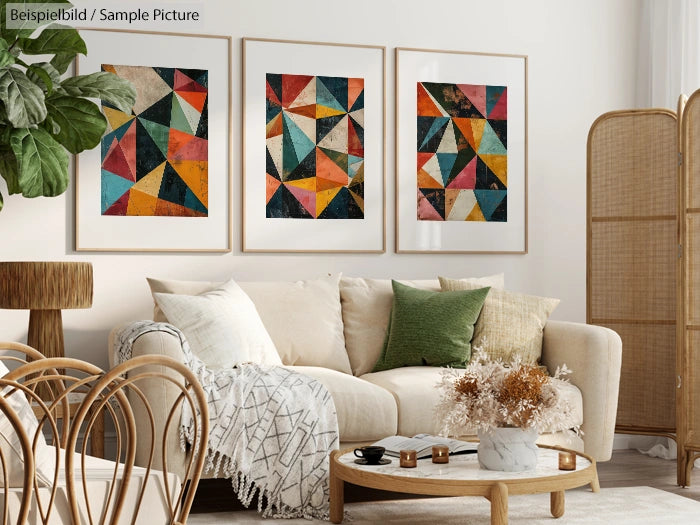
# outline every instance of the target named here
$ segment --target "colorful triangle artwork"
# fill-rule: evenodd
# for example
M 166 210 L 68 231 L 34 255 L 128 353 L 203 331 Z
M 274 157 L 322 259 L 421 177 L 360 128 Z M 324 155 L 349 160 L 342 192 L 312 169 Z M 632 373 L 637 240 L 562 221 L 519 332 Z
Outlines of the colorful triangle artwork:
M 126 78 L 134 84 L 138 95 L 132 114 L 126 114 L 106 105 L 102 107 L 112 132 L 105 134 L 101 145 L 102 187 L 102 215 L 192 217 L 208 217 L 208 71 L 201 69 L 137 66 L 103 65 L 102 69 Z M 274 98 L 274 90 L 269 87 L 270 99 Z
M 266 111 L 266 155 L 267 163 L 265 193 L 266 218 L 271 219 L 301 219 L 334 220 L 364 218 L 364 79 L 356 78 L 298 75 L 270 73 L 266 75 L 266 102 L 268 109 L 282 105 L 283 112 Z
M 501 86 L 458 83 L 417 82 L 416 117 L 417 128 L 416 141 L 417 220 L 444 221 L 507 222 L 508 162 L 507 139 L 507 86 Z

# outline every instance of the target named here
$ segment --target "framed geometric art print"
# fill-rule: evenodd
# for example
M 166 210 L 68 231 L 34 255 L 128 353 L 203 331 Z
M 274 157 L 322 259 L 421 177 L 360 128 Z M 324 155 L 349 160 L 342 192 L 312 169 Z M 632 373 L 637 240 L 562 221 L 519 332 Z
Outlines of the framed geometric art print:
M 251 252 L 383 252 L 385 247 L 384 175 L 385 165 L 385 47 L 269 40 L 245 38 L 243 42 L 244 71 L 243 80 L 243 250 Z
M 102 101 L 101 108 L 108 125 L 99 147 L 83 153 L 76 160 L 76 250 L 84 251 L 230 251 L 231 245 L 230 169 L 231 98 L 230 79 L 231 37 L 93 29 L 81 29 L 80 33 L 90 51 L 87 57 L 80 57 L 77 66 L 81 74 L 102 71 L 110 72 L 130 81 L 138 94 L 131 113 L 124 113 Z
M 397 185 L 396 208 L 396 251 L 403 253 L 527 253 L 527 56 L 503 55 L 397 48 L 396 53 Z

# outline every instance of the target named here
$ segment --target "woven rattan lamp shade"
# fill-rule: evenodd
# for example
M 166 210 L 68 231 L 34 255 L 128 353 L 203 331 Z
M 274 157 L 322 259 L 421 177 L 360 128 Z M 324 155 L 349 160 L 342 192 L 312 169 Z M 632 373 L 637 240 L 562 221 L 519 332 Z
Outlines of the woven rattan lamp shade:
M 30 315 L 28 337 L 28 345 L 34 347 L 48 357 L 64 357 L 63 331 L 61 315 L 61 309 L 88 308 L 92 305 L 93 279 L 92 264 L 83 262 L 0 262 L 0 308 L 9 309 L 30 309 Z

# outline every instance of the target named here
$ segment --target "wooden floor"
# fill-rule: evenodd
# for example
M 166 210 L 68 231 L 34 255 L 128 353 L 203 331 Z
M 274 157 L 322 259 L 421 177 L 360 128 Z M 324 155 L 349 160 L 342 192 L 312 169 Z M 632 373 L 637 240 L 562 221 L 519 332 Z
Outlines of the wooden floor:
M 700 468 L 695 468 L 692 472 L 691 486 L 686 488 L 679 487 L 676 483 L 676 461 L 649 457 L 634 450 L 615 450 L 613 454 L 611 461 L 598 464 L 598 471 L 601 487 L 649 486 L 670 492 L 699 501 L 700 501 Z
M 694 469 L 690 488 L 681 488 L 676 485 L 676 465 L 675 461 L 649 457 L 634 450 L 615 450 L 611 461 L 597 464 L 601 487 L 649 486 L 700 501 L 700 469 Z M 231 497 L 232 491 L 229 480 L 202 480 L 191 512 L 211 512 L 240 509 L 244 508 Z M 347 484 L 345 498 L 347 502 L 358 501 L 411 498 L 415 496 L 367 489 Z

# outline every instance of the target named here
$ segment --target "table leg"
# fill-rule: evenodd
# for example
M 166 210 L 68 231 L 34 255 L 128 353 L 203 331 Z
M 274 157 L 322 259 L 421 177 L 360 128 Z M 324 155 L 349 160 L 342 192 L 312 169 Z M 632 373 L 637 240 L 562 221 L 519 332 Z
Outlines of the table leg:
M 554 518 L 559 518 L 564 514 L 565 510 L 565 491 L 556 491 L 550 493 L 550 507 L 551 513 Z
M 336 476 L 334 463 L 335 459 L 332 455 L 330 463 L 330 473 L 329 477 L 330 483 L 330 522 L 337 524 L 342 523 L 344 516 L 344 484 L 343 480 Z M 335 450 L 332 454 L 335 454 Z
M 592 492 L 596 493 L 600 492 L 600 486 L 599 479 L 597 474 L 597 470 L 596 469 L 595 475 L 590 485 L 592 490 Z
M 506 484 L 502 483 L 497 483 L 491 488 L 491 493 L 489 498 L 491 503 L 491 525 L 507 525 L 508 521 L 508 488 Z

